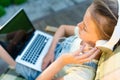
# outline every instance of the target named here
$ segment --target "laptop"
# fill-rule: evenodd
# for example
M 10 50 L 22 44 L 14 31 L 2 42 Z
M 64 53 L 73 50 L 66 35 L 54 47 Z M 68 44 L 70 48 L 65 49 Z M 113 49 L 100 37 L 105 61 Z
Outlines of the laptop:
M 0 29 L 0 34 L 5 34 L 19 30 L 22 30 L 20 29 L 27 31 L 25 32 L 29 33 L 29 36 L 25 41 L 24 45 L 16 52 L 20 53 L 16 56 L 15 61 L 26 66 L 36 70 L 38 71 L 42 71 L 41 68 L 41 64 L 42 66 L 43 59 L 47 53 L 48 50 L 51 44 L 53 37 L 50 35 L 46 33 L 39 30 L 36 30 L 33 26 L 26 14 L 24 10 L 22 9 L 20 9 L 14 16 L 3 25 Z

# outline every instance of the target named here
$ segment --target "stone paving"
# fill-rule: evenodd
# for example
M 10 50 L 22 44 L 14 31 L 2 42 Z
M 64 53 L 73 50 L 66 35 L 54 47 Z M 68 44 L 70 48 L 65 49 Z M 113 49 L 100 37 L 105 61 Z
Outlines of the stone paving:
M 14 15 L 15 11 L 16 12 L 21 8 L 23 8 L 26 12 L 31 21 L 33 21 L 44 16 L 54 13 L 66 8 L 69 8 L 69 6 L 72 6 L 82 2 L 82 1 L 86 1 L 84 0 L 29 0 L 25 3 L 20 5 L 11 5 L 5 8 L 7 13 L 6 14 L 6 15 L 0 18 L 0 25 L 3 25 L 10 17 Z

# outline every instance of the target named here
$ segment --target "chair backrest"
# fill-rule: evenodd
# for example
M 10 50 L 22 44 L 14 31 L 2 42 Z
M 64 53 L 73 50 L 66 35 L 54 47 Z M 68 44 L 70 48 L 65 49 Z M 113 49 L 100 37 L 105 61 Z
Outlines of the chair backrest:
M 98 64 L 98 66 L 95 79 L 96 80 L 117 80 L 115 79 L 113 79 L 111 76 L 111 74 L 115 76 L 112 77 L 116 77 L 117 75 L 118 74 L 120 74 L 120 70 L 119 73 L 118 71 L 116 75 L 116 73 L 115 72 L 120 69 L 120 46 L 118 46 L 113 52 L 109 49 L 106 48 L 106 53 L 104 53 L 102 54 Z M 118 80 L 119 80 L 119 78 L 117 79 Z M 105 51 L 105 48 L 104 49 Z

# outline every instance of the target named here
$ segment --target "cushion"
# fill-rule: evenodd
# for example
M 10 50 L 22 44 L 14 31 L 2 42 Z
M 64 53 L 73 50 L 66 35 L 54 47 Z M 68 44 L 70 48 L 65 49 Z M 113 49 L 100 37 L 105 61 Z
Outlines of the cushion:
M 99 61 L 97 70 L 95 80 L 115 80 L 119 79 L 118 74 L 120 74 L 120 46 L 113 52 L 109 49 L 101 47 L 102 48 L 100 48 L 103 52 Z M 115 79 L 116 78 L 118 79 Z

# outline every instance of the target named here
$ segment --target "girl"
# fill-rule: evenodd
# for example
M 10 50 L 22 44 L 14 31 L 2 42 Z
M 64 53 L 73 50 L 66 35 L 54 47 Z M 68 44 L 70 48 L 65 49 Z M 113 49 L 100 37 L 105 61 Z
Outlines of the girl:
M 109 40 L 111 36 L 115 26 L 117 24 L 118 12 L 118 7 L 117 0 L 94 0 L 93 2 L 87 10 L 85 14 L 84 18 L 82 22 L 78 23 L 77 27 L 73 26 L 63 25 L 58 29 L 54 36 L 54 38 L 48 53 L 45 58 L 44 58 L 42 67 L 44 71 L 42 73 L 34 70 L 23 65 L 13 62 L 12 65 L 16 66 L 16 71 L 22 75 L 28 80 L 34 80 L 37 76 L 37 80 L 80 80 L 93 80 L 95 75 L 95 73 L 97 66 L 97 60 L 99 59 L 100 55 L 100 50 L 96 48 L 95 49 L 96 41 L 99 40 Z M 65 36 L 67 36 L 63 42 L 59 42 L 60 39 Z M 49 65 L 49 66 L 47 69 L 46 67 Z M 52 63 L 51 64 L 51 65 L 48 64 Z M 67 37 L 70 36 L 72 37 Z M 75 36 L 74 34 L 75 32 Z
M 78 24 L 79 32 L 79 36 L 82 40 L 83 41 L 79 43 L 82 45 L 86 44 L 94 47 L 95 47 L 96 41 L 101 40 L 109 40 L 111 36 L 115 26 L 117 24 L 118 14 L 118 4 L 117 0 L 94 0 L 90 7 L 88 8 L 84 17 L 83 21 Z M 99 50 L 95 48 L 87 52 L 88 55 L 90 54 L 90 53 L 94 55 L 87 56 L 86 55 L 85 56 L 86 52 L 84 52 L 85 48 L 86 47 L 82 48 L 83 52 L 82 50 L 83 55 L 81 56 L 79 56 L 79 51 L 63 54 L 44 71 L 42 73 L 37 79 L 38 80 L 73 80 L 93 80 L 94 78 L 95 73 L 94 70 L 97 69 L 93 66 L 95 63 L 95 61 L 90 59 L 94 57 L 95 60 L 98 60 L 100 56 L 98 53 L 99 53 Z M 72 29 L 70 26 L 69 29 L 70 28 L 68 32 L 72 33 Z M 65 29 L 67 33 L 68 27 L 66 25 L 67 28 Z M 61 73 L 64 75 L 59 75 L 59 73 Z M 90 61 L 87 63 L 86 65 L 86 61 Z M 57 73 L 57 78 L 56 78 L 55 74 L 56 75 Z M 82 65 L 77 65 L 80 64 L 81 64 L 82 62 Z M 86 69 L 89 68 L 88 70 Z M 48 74 L 50 75 L 47 75 Z

